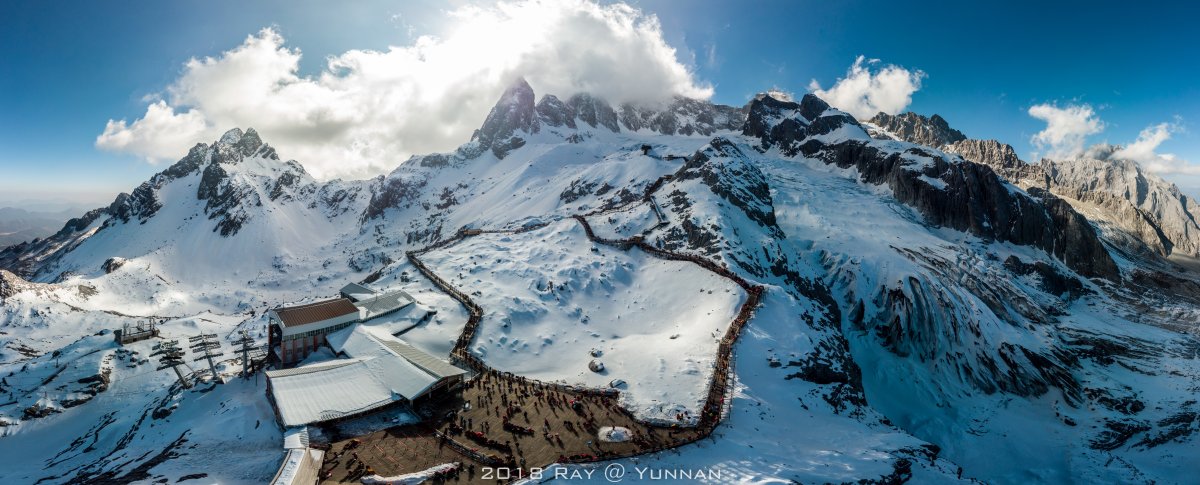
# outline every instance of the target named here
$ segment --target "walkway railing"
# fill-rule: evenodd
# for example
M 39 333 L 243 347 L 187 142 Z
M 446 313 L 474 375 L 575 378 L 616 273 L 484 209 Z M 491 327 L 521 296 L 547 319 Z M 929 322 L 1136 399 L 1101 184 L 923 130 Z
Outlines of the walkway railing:
M 648 203 L 663 225 L 666 217 L 652 195 L 674 176 L 665 174 L 650 184 L 640 199 L 574 216 L 592 242 L 617 248 L 624 251 L 635 247 L 659 259 L 690 262 L 732 281 L 746 292 L 747 297 L 718 346 L 716 363 L 705 402 L 696 426 L 700 433 L 681 439 L 669 447 L 657 447 L 643 452 L 650 453 L 685 445 L 709 437 L 728 412 L 733 386 L 731 375 L 733 345 L 761 303 L 764 287 L 752 283 L 720 264 L 700 256 L 661 249 L 645 243 L 639 235 L 628 239 L 610 239 L 597 237 L 586 217 L 625 209 L 635 203 Z M 467 238 L 483 234 L 517 234 L 546 227 L 550 223 L 540 223 L 512 230 L 459 229 L 453 237 L 420 249 L 406 252 L 406 256 L 416 269 L 437 287 L 464 306 L 470 316 L 451 352 L 451 358 L 479 373 L 486 373 L 523 382 L 534 382 L 538 384 L 578 393 L 619 396 L 617 389 L 598 389 L 532 380 L 491 368 L 469 350 L 483 316 L 483 309 L 468 296 L 440 277 L 420 259 L 421 255 L 459 243 Z M 610 456 L 568 457 L 569 462 L 601 461 L 614 458 Z

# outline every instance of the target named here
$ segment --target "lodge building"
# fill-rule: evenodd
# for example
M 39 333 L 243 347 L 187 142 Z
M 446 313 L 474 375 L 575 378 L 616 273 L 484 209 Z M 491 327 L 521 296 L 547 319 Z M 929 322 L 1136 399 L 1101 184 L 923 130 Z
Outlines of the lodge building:
M 358 325 L 329 334 L 329 346 L 342 358 L 286 369 L 267 371 L 268 395 L 275 409 L 279 423 L 285 428 L 343 419 L 395 405 L 412 405 L 450 393 L 462 384 L 466 371 L 377 329 Z
M 282 364 L 287 365 L 301 361 L 324 344 L 326 335 L 348 327 L 360 320 L 359 309 L 347 297 L 297 306 L 278 308 L 270 311 L 269 348 L 275 353 L 274 357 Z
M 397 311 L 415 302 L 405 291 L 397 290 L 382 293 L 364 285 L 352 283 L 343 287 L 338 298 L 296 306 L 275 308 L 269 312 L 269 348 L 274 361 L 286 367 L 300 362 L 326 344 L 326 337 L 355 323 L 380 317 Z

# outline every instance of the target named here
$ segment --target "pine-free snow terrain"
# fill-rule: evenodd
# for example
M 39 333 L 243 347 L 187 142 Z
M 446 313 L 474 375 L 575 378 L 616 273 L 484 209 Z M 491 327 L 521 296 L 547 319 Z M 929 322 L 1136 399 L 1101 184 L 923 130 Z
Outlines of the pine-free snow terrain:
M 623 380 L 623 404 L 643 420 L 672 423 L 683 412 L 693 424 L 708 390 L 718 341 L 724 336 L 745 295 L 734 283 L 687 262 L 659 260 L 636 249 L 629 252 L 591 246 L 579 224 L 569 219 L 538 230 L 517 234 L 485 234 L 423 257 L 424 262 L 474 298 L 486 310 L 472 349 L 490 367 L 543 381 L 602 388 Z M 604 365 L 598 372 L 588 369 L 591 361 Z
M 1188 483 L 1200 454 L 1198 409 L 1200 277 L 1185 265 L 1194 203 L 1160 186 L 1160 209 L 1133 223 L 1125 202 L 1067 194 L 1107 163 L 1072 164 L 1072 171 L 1031 168 L 970 144 L 963 134 L 917 115 L 865 124 L 809 95 L 796 103 L 761 94 L 741 109 L 679 98 L 653 105 L 612 105 L 588 95 L 538 98 L 522 80 L 504 94 L 474 138 L 453 152 L 412 157 L 386 176 L 362 181 L 316 181 L 296 162 L 285 162 L 251 130 L 233 130 L 212 144 L 198 144 L 183 159 L 112 204 L 75 218 L 53 237 L 0 250 L 0 312 L 0 455 L 7 459 L 0 478 L 13 483 L 121 482 L 261 483 L 271 478 L 284 458 L 282 439 L 261 378 L 239 379 L 240 364 L 229 354 L 221 365 L 225 384 L 212 384 L 205 364 L 190 362 L 203 382 L 186 391 L 148 358 L 158 338 L 119 348 L 107 331 L 153 317 L 168 339 L 211 333 L 230 343 L 244 330 L 265 341 L 265 309 L 329 297 L 350 280 L 406 290 L 419 302 L 410 309 L 369 323 L 440 357 L 450 354 L 469 316 L 463 307 L 426 279 L 404 254 L 449 240 L 462 229 L 493 230 L 545 226 L 516 234 L 483 233 L 421 254 L 422 262 L 485 310 L 469 350 L 489 365 L 531 378 L 621 389 L 622 405 L 644 419 L 674 418 L 678 410 L 695 408 L 704 395 L 717 344 L 746 296 L 738 286 L 696 266 L 589 243 L 575 215 L 584 215 L 598 238 L 640 240 L 652 248 L 693 255 L 767 290 L 732 352 L 733 393 L 727 416 L 710 438 L 667 452 L 622 460 L 625 465 L 717 470 L 716 482 L 1028 482 Z M 1054 184 L 1031 185 L 1023 173 L 1059 173 Z M 1106 177 L 1106 190 L 1120 192 L 1121 178 Z M 1144 228 L 1159 227 L 1157 247 Z

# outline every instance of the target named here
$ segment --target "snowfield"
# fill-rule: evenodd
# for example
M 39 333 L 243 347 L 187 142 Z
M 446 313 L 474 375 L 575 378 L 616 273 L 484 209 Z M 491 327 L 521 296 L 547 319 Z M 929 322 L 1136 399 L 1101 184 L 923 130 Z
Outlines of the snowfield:
M 591 243 L 577 221 L 565 220 L 541 229 L 519 234 L 484 234 L 421 257 L 429 267 L 483 306 L 485 313 L 471 350 L 493 368 L 540 380 L 592 387 L 608 387 L 614 380 L 624 380 L 622 403 L 640 418 L 663 422 L 694 422 L 707 391 L 718 344 L 746 296 L 737 285 L 692 263 L 660 260 L 635 249 L 627 252 Z M 603 363 L 603 370 L 595 373 L 588 368 L 592 360 Z
M 726 107 L 715 120 L 741 114 L 747 124 L 679 133 L 671 122 L 699 123 L 714 113 L 678 118 L 618 131 L 606 127 L 595 104 L 587 122 L 560 102 L 534 106 L 531 88 L 522 82 L 496 107 L 478 138 L 452 152 L 411 158 L 385 177 L 359 181 L 316 182 L 297 163 L 282 161 L 250 131 L 232 130 L 213 145 L 204 145 L 102 213 L 40 246 L 0 255 L 34 284 L 0 274 L 0 482 L 264 483 L 284 461 L 283 439 L 260 376 L 244 380 L 230 344 L 243 330 L 265 343 L 267 309 L 327 298 L 348 282 L 366 281 L 379 290 L 404 289 L 417 304 L 363 324 L 447 358 L 470 316 L 463 306 L 429 282 L 404 256 L 471 227 L 484 232 L 420 255 L 422 262 L 481 306 L 484 314 L 469 350 L 495 369 L 539 380 L 619 390 L 623 405 L 641 419 L 692 424 L 707 394 L 719 343 L 747 296 L 734 282 L 692 264 L 591 243 L 574 215 L 585 214 L 600 239 L 641 238 L 651 246 L 708 260 L 767 291 L 732 349 L 732 390 L 726 417 L 711 436 L 681 448 L 617 461 L 624 466 L 706 470 L 707 483 L 982 482 L 1192 483 L 1200 451 L 1198 288 L 1196 273 L 1120 250 L 1116 227 L 1091 240 L 1087 220 L 1060 233 L 1095 242 L 1092 263 L 1110 253 L 1118 274 L 1083 277 L 1041 239 L 1021 245 L 927 222 L 930 213 L 956 211 L 984 188 L 988 197 L 1023 200 L 1024 215 L 1049 212 L 1044 201 L 936 149 L 919 147 L 869 124 L 877 139 L 853 119 L 810 96 L 795 104 L 758 96 L 743 110 Z M 110 330 L 150 319 L 160 321 L 163 340 L 213 333 L 223 343 L 219 385 L 189 350 L 184 371 L 199 384 L 186 390 L 151 355 L 156 339 L 118 347 Z M 342 423 L 343 430 L 370 430 L 412 418 L 395 413 Z M 394 478 L 423 481 L 436 469 Z M 1009 219 L 1015 224 L 1067 221 L 1059 219 Z M 993 229 L 992 212 L 971 229 Z M 519 234 L 487 231 L 540 226 Z M 326 349 L 308 361 L 335 358 Z

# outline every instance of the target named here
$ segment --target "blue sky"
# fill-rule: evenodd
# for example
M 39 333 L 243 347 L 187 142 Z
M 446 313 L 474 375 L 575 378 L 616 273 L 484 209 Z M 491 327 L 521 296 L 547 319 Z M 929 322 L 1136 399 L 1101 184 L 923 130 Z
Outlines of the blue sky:
M 815 80 L 823 87 L 835 85 L 859 55 L 925 74 L 907 109 L 924 114 L 940 114 L 970 137 L 995 138 L 1014 145 L 1024 158 L 1045 150 L 1029 140 L 1047 124 L 1028 115 L 1029 108 L 1037 104 L 1089 105 L 1104 129 L 1086 137 L 1087 143 L 1132 143 L 1145 128 L 1169 122 L 1171 135 L 1155 151 L 1176 154 L 1176 159 L 1200 163 L 1200 30 L 1193 28 L 1200 11 L 1196 6 L 1096 2 L 1048 6 L 1041 2 L 812 2 L 636 1 L 637 17 L 656 16 L 661 37 L 691 74 L 663 86 L 711 87 L 713 101 L 741 106 L 753 94 L 773 87 L 800 94 Z M 33 198 L 64 197 L 91 202 L 110 199 L 118 191 L 127 191 L 169 163 L 175 145 L 96 147 L 109 119 L 134 122 L 147 116 L 148 106 L 162 98 L 178 114 L 205 99 L 185 66 L 190 58 L 220 57 L 269 27 L 278 40 L 263 49 L 286 53 L 299 49 L 297 77 L 316 76 L 326 69 L 326 58 L 358 50 L 386 51 L 389 46 L 410 47 L 422 34 L 487 44 L 493 39 L 461 33 L 462 12 L 474 4 L 488 10 L 492 3 L 394 2 L 229 1 L 125 2 L 122 9 L 101 1 L 0 2 L 0 203 Z M 462 130 L 450 128 L 426 137 L 437 144 L 382 145 L 354 155 L 373 159 L 345 170 L 335 164 L 325 167 L 331 176 L 366 175 L 400 163 L 379 153 L 451 148 Z M 234 109 L 222 117 L 208 116 L 204 132 L 270 121 L 240 120 Z M 1200 175 L 1163 174 L 1193 194 L 1200 194 Z M 289 157 L 287 131 L 267 125 L 267 139 Z M 321 161 L 299 160 L 314 167 L 340 156 L 335 152 L 295 149 Z M 565 86 L 552 71 L 532 75 L 533 86 Z M 469 93 L 472 99 L 495 99 L 497 86 L 483 83 Z M 486 108 L 458 116 L 467 127 L 486 115 Z M 389 118 L 378 122 L 400 131 L 413 122 Z M 354 136 L 385 137 L 390 134 L 367 130 Z M 583 31 L 570 22 L 564 32 Z

